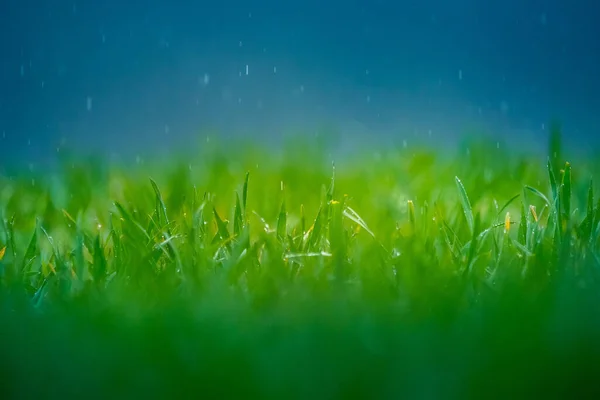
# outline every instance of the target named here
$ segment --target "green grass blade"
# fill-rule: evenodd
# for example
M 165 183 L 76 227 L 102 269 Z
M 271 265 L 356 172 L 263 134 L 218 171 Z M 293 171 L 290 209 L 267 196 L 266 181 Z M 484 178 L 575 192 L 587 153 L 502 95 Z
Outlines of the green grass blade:
M 570 163 L 567 162 L 565 166 L 562 184 L 561 199 L 561 204 L 563 208 L 563 216 L 564 220 L 567 225 L 570 223 L 571 215 L 571 207 L 572 187 L 572 183 L 571 168 Z
M 517 238 L 517 240 L 520 244 L 525 245 L 526 243 L 527 232 L 528 226 L 527 214 L 526 213 L 525 205 L 522 201 L 521 203 L 520 220 L 518 233 Z
M 327 204 L 331 202 L 334 198 L 335 184 L 335 163 L 332 163 L 332 175 L 330 185 L 327 190 L 326 198 L 326 202 Z
M 287 218 L 285 197 L 282 201 L 277 221 L 276 235 L 280 242 L 283 243 L 286 237 L 287 231 Z
M 533 187 L 526 185 L 525 188 L 526 189 L 534 194 L 544 201 L 544 203 L 550 206 L 554 205 L 553 204 L 544 194 L 537 189 Z
M 171 234 L 169 227 L 169 219 L 167 215 L 167 211 L 166 206 L 161 193 L 158 186 L 154 180 L 151 177 L 150 180 L 151 184 L 156 197 L 156 214 L 158 218 L 158 223 L 161 228 L 166 227 L 168 233 Z
M 35 257 L 39 255 L 38 235 L 39 225 L 39 221 L 37 218 L 35 228 L 24 256 L 21 263 L 21 273 L 26 273 L 26 266 L 30 264 Z
M 217 234 L 220 239 L 220 240 L 227 241 L 230 237 L 228 230 L 227 225 L 224 221 L 219 215 L 216 209 L 216 208 L 213 207 L 213 212 L 215 219 L 217 227 Z
M 516 199 L 520 197 L 520 193 L 518 193 L 508 200 L 502 207 L 498 209 L 497 215 L 498 217 L 503 214 L 504 210 L 512 204 Z
M 239 196 L 236 192 L 236 202 L 234 212 L 234 236 L 239 236 L 242 230 L 244 224 L 243 219 L 243 213 L 242 208 L 240 202 Z
M 247 206 L 248 185 L 249 183 L 249 172 L 247 172 L 245 176 L 243 187 L 242 196 L 242 202 L 244 215 L 246 218 Z
M 555 201 L 558 197 L 558 190 L 556 178 L 553 165 L 550 159 L 548 159 L 547 165 L 547 169 L 551 188 L 552 196 L 552 197 Z M 547 201 L 548 204 L 552 204 L 551 203 Z
M 356 211 L 351 208 L 347 206 L 344 210 L 343 213 L 344 216 L 357 224 L 373 237 L 375 237 L 374 233 L 370 230 L 365 221 L 360 217 Z
M 473 234 L 474 232 L 474 220 L 472 207 L 470 202 L 466 191 L 461 181 L 458 177 L 454 177 L 459 194 L 459 198 L 469 229 L 470 233 Z
M 314 222 L 308 238 L 308 250 L 312 252 L 313 251 L 318 250 L 317 247 L 321 239 L 322 229 L 322 206 L 319 210 Z
M 481 214 L 477 213 L 474 219 L 472 238 L 470 243 L 466 266 L 463 272 L 463 276 L 467 275 L 471 273 L 472 267 L 474 261 L 477 256 L 478 240 L 479 235 L 477 231 L 480 229 L 481 219 L 480 215 Z
M 329 237 L 335 270 L 335 278 L 342 279 L 346 277 L 346 242 L 345 231 L 343 225 L 343 209 L 344 207 L 343 202 L 334 201 L 330 204 L 331 214 L 331 220 L 329 228 Z

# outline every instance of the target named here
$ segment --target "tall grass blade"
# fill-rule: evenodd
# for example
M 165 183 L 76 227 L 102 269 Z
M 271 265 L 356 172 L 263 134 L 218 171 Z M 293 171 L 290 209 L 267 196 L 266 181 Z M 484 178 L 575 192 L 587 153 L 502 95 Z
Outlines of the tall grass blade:
M 276 235 L 280 242 L 283 243 L 286 237 L 287 231 L 287 218 L 285 197 L 282 201 L 277 221 Z
M 247 172 L 245 176 L 243 187 L 242 196 L 242 201 L 244 217 L 247 218 L 247 198 L 248 192 L 249 176 L 249 172 Z
M 472 207 L 470 202 L 466 191 L 461 181 L 458 177 L 454 177 L 459 194 L 459 198 L 469 229 L 469 231 L 472 235 L 474 232 L 474 219 L 473 214 Z
M 239 196 L 236 192 L 236 202 L 234 210 L 234 236 L 239 236 L 242 230 L 244 224 L 243 219 L 243 211 L 240 202 Z
M 571 168 L 570 163 L 567 162 L 565 165 L 562 184 L 561 201 L 563 208 L 563 213 L 564 223 L 569 226 L 571 217 L 571 207 L 572 185 Z

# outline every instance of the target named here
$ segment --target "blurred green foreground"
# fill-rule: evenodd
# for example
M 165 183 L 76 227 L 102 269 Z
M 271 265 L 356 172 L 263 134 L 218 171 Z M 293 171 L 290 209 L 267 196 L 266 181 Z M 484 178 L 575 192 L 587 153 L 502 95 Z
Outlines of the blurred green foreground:
M 69 157 L 58 172 L 0 177 L 0 398 L 154 398 L 369 399 L 600 398 L 600 200 L 592 178 L 600 176 L 599 160 L 566 157 L 561 151 L 558 133 L 553 133 L 547 158 L 517 155 L 509 148 L 482 141 L 464 141 L 454 153 L 409 147 L 339 159 L 334 165 L 323 149 L 297 143 L 276 154 L 259 147 L 206 147 L 189 162 L 141 162 L 131 168 Z

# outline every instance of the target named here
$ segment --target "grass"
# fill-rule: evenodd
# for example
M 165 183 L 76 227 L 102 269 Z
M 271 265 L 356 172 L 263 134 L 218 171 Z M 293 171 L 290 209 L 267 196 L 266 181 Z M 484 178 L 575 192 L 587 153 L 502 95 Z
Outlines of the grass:
M 128 168 L 75 158 L 65 159 L 59 172 L 0 177 L 0 355 L 0 390 L 4 398 L 167 398 L 180 397 L 292 399 L 317 398 L 572 398 L 581 395 L 599 397 L 600 347 L 600 203 L 592 179 L 600 170 L 597 160 L 564 160 L 557 129 L 551 134 L 549 159 L 515 155 L 509 148 L 478 141 L 465 142 L 454 155 L 426 149 L 394 149 L 339 159 L 334 166 L 322 150 L 294 144 L 278 154 L 262 148 L 209 147 L 188 162 L 150 163 Z

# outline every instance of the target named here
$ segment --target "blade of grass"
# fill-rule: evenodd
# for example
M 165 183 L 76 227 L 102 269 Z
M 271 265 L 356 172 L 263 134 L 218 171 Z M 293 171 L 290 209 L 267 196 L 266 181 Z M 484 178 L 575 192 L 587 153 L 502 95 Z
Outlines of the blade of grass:
M 234 236 L 239 236 L 241 232 L 244 223 L 243 220 L 243 212 L 240 203 L 239 195 L 236 192 L 236 202 L 234 210 Z
M 246 218 L 247 216 L 247 196 L 248 192 L 249 176 L 249 172 L 247 172 L 245 176 L 243 187 L 242 196 L 242 201 L 244 217 Z
M 472 208 L 471 204 L 464 186 L 459 178 L 455 177 L 456 184 L 459 194 L 459 198 L 469 229 L 469 231 L 472 235 L 474 231 L 474 220 Z
M 370 230 L 365 221 L 360 217 L 356 211 L 351 208 L 347 206 L 346 206 L 343 212 L 343 215 L 360 226 L 373 237 L 375 237 L 374 233 Z
M 166 227 L 167 232 L 170 237 L 171 233 L 169 226 L 169 218 L 168 218 L 166 206 L 161 193 L 158 186 L 154 180 L 151 177 L 150 180 L 151 184 L 156 197 L 156 213 L 158 217 L 158 223 L 162 229 L 162 227 Z
M 499 209 L 497 213 L 497 216 L 500 216 L 504 211 L 508 207 L 520 196 L 520 193 L 518 193 L 511 198 L 500 208 Z
M 224 221 L 219 215 L 216 209 L 216 208 L 213 207 L 213 212 L 215 219 L 217 227 L 217 234 L 220 239 L 220 240 L 227 241 L 230 237 L 227 227 L 226 223 Z
M 283 244 L 285 240 L 287 232 L 287 219 L 286 204 L 285 197 L 282 201 L 278 217 L 277 222 L 276 234 L 279 241 Z
M 565 165 L 562 184 L 561 199 L 561 203 L 563 207 L 563 213 L 564 223 L 569 226 L 571 219 L 571 207 L 572 185 L 571 168 L 570 163 L 567 162 Z

